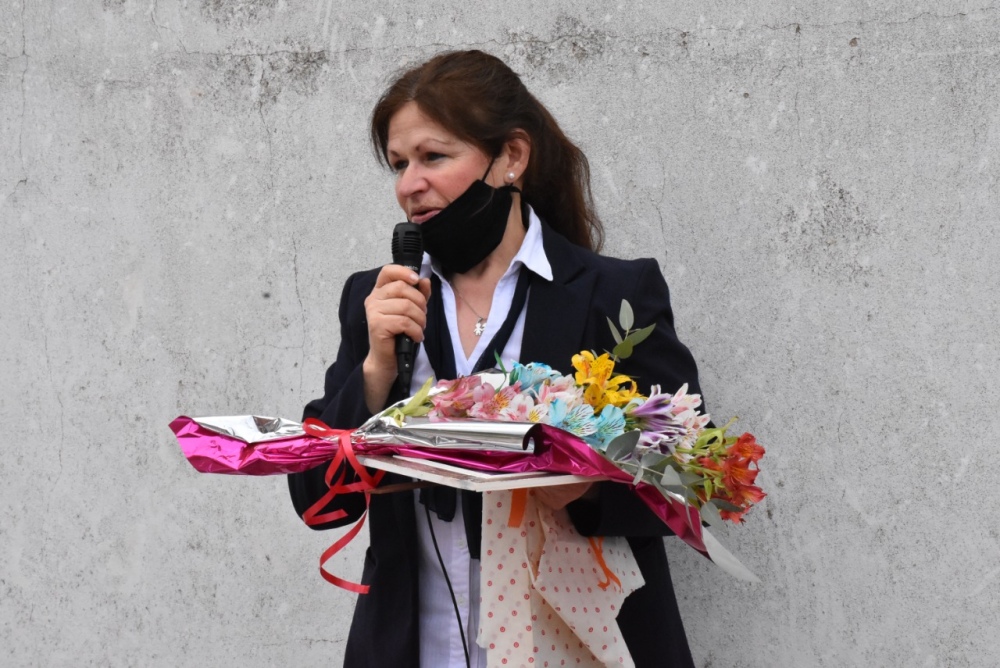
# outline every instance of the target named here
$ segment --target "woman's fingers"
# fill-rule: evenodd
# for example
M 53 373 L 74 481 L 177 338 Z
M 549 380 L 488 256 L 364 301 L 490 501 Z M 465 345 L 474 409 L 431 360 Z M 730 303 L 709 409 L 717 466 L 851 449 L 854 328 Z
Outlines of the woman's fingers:
M 393 283 L 383 288 L 377 289 L 366 299 L 366 309 L 370 334 L 387 327 L 390 331 L 385 333 L 390 336 L 400 333 L 406 333 L 416 340 L 422 340 L 422 331 L 426 323 L 426 308 L 427 300 L 418 289 L 398 283 Z
M 416 285 L 419 280 L 418 275 L 410 269 L 401 265 L 390 264 L 383 266 L 378 275 L 375 288 L 377 289 L 396 281 L 400 281 L 412 285 Z
M 373 313 L 368 316 L 369 332 L 370 339 L 393 341 L 397 335 L 404 334 L 419 343 L 423 340 L 423 332 L 425 325 L 425 316 L 420 312 L 411 314 Z
M 400 281 L 395 281 L 381 287 L 375 288 L 368 298 L 371 302 L 383 301 L 402 300 L 411 303 L 418 308 L 421 312 L 425 312 L 427 307 L 428 298 L 419 288 L 419 286 L 413 286 Z M 397 308 L 403 304 L 396 304 Z M 387 303 L 386 308 L 390 308 Z
M 380 272 L 374 289 L 365 300 L 366 316 L 368 325 L 371 361 L 379 367 L 389 367 L 395 365 L 394 339 L 397 335 L 404 334 L 418 342 L 423 340 L 423 331 L 426 324 L 427 303 L 430 295 L 430 282 L 426 279 L 421 280 L 413 271 L 398 265 L 386 265 Z

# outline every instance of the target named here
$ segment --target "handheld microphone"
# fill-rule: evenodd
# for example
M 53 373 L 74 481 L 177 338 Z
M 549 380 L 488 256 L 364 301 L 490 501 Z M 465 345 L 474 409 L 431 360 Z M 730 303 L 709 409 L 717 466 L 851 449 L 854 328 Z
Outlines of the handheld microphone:
M 391 246 L 393 263 L 404 266 L 419 273 L 423 255 L 423 245 L 422 234 L 419 224 L 404 222 L 396 225 L 393 231 L 392 242 Z M 409 396 L 415 357 L 415 343 L 410 337 L 404 334 L 398 334 L 395 339 L 395 352 L 397 360 L 397 381 L 404 396 Z

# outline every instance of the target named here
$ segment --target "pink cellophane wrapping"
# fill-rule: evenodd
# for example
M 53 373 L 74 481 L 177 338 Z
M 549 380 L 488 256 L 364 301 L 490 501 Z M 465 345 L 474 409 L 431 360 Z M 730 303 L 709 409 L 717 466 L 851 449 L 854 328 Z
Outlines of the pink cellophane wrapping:
M 247 475 L 274 475 L 294 473 L 305 471 L 331 460 L 339 447 L 337 442 L 311 436 L 306 434 L 252 444 L 205 428 L 189 417 L 181 416 L 174 420 L 170 425 L 186 458 L 197 471 L 204 473 Z
M 615 619 L 626 596 L 645 583 L 625 538 L 605 538 L 602 549 L 604 563 L 617 577 L 621 586 L 612 585 L 602 589 L 600 584 L 604 576 L 590 542 L 576 532 L 565 510 L 554 510 L 535 501 L 533 493 L 528 493 L 521 524 L 517 527 L 507 526 L 511 505 L 511 491 L 497 491 L 484 494 L 481 570 L 480 630 L 476 642 L 487 650 L 488 667 L 521 666 L 634 666 Z
M 619 469 L 581 439 L 565 431 L 548 425 L 538 424 L 526 436 L 534 440 L 534 454 L 503 451 L 449 449 L 388 444 L 375 444 L 353 439 L 355 452 L 359 454 L 384 455 L 396 454 L 438 461 L 472 469 L 505 473 L 517 473 L 539 471 L 606 478 L 628 484 L 632 484 L 632 477 Z M 170 424 L 186 457 L 198 472 L 251 475 L 275 475 L 305 471 L 332 459 L 338 448 L 337 440 L 308 434 L 253 444 L 204 428 L 190 417 L 179 417 Z M 696 509 L 680 501 L 669 499 L 654 487 L 641 482 L 634 490 L 651 510 L 683 541 L 707 557 L 708 552 L 703 541 L 700 517 Z

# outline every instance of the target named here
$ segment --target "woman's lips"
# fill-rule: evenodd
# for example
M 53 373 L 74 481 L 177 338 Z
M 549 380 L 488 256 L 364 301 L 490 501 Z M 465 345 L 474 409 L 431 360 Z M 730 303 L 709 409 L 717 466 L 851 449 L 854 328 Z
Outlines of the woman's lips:
M 429 209 L 431 210 L 426 210 L 412 216 L 412 222 L 418 224 L 422 224 L 439 213 L 440 209 Z

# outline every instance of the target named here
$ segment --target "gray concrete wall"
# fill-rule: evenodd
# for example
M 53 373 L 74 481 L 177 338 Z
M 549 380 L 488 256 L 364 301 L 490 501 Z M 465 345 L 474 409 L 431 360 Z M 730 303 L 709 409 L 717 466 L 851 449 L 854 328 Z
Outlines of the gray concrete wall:
M 1000 159 L 1000 12 L 994 2 L 641 2 L 386 2 L 173 0 L 7 1 L 0 8 L 0 408 L 0 661 L 3 665 L 322 666 L 339 663 L 354 597 L 319 580 L 316 558 L 332 538 L 301 526 L 286 497 L 284 479 L 199 476 L 185 463 L 166 425 L 174 416 L 256 412 L 294 417 L 317 394 L 338 342 L 336 311 L 341 283 L 350 272 L 385 262 L 390 228 L 397 220 L 390 176 L 378 168 L 366 144 L 366 116 L 392 70 L 446 48 L 479 47 L 507 59 L 589 154 L 611 255 L 657 257 L 671 286 L 679 331 L 700 361 L 708 403 L 719 418 L 735 415 L 769 447 L 760 479 L 770 495 L 742 526 L 719 535 L 764 581 L 755 587 L 733 581 L 684 546 L 669 543 L 674 578 L 698 666 L 993 666 L 1000 651 L 1000 537 L 995 523 L 1000 321 L 996 298 Z M 341 574 L 357 576 L 363 538 L 333 565 Z

